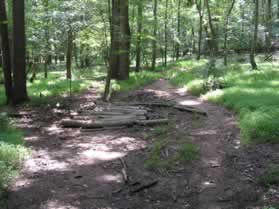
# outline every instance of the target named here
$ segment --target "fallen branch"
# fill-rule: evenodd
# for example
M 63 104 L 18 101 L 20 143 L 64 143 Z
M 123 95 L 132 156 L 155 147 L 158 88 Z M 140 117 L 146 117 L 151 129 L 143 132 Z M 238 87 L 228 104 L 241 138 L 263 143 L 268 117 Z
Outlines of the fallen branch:
M 123 179 L 125 184 L 129 184 L 129 177 L 127 173 L 127 166 L 124 160 L 125 159 L 120 158 L 120 161 L 122 165 L 121 174 L 122 172 Z
M 137 103 L 133 105 L 151 106 L 166 107 L 174 108 L 177 109 L 181 111 L 185 111 L 193 113 L 195 113 L 207 116 L 207 112 L 204 111 L 190 106 L 180 105 L 174 104 L 158 103 Z
M 138 188 L 131 190 L 130 191 L 131 194 L 135 194 L 143 190 L 148 189 L 157 185 L 159 182 L 160 181 L 156 180 L 151 182 L 138 187 Z

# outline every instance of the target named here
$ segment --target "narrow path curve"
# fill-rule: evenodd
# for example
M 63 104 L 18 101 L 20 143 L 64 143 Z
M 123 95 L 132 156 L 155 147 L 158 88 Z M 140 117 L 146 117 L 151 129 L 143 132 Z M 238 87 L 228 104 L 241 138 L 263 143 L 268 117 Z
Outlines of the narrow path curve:
M 226 156 L 225 150 L 227 150 L 228 140 L 233 139 L 237 149 L 240 142 L 240 134 L 237 122 L 233 114 L 224 108 L 201 100 L 196 97 L 190 95 L 183 89 L 175 88 L 167 80 L 160 80 L 149 86 L 148 91 L 154 91 L 157 95 L 161 95 L 169 100 L 182 105 L 192 106 L 207 112 L 208 114 L 208 118 L 204 126 L 191 132 L 193 142 L 199 145 L 201 154 L 199 163 L 195 165 L 195 169 L 192 173 L 192 177 L 190 179 L 190 183 L 192 187 L 197 187 L 199 195 L 197 197 L 197 204 L 196 208 L 201 209 L 217 209 L 234 208 L 233 204 L 223 198 L 229 188 L 228 185 L 233 182 L 228 182 L 228 180 L 225 176 L 226 170 L 225 160 Z
M 202 127 L 195 128 L 187 133 L 194 143 L 200 147 L 200 159 L 188 168 L 186 173 L 174 176 L 162 177 L 155 173 L 147 171 L 143 166 L 147 148 L 151 142 L 132 134 L 127 130 L 120 130 L 97 132 L 82 132 L 77 129 L 64 129 L 59 126 L 59 121 L 68 115 L 66 107 L 33 110 L 29 117 L 22 118 L 20 124 L 26 133 L 25 141 L 32 150 L 32 155 L 26 162 L 22 173 L 11 187 L 7 209 L 99 209 L 103 208 L 116 209 L 152 209 L 156 208 L 165 209 L 181 209 L 185 208 L 200 209 L 231 209 L 244 208 L 248 205 L 235 196 L 239 189 L 248 186 L 239 180 L 238 176 L 232 175 L 233 165 L 227 163 L 227 155 L 230 150 L 239 148 L 239 130 L 235 119 L 231 112 L 219 106 L 210 104 L 190 95 L 182 89 L 173 87 L 167 80 L 159 80 L 150 85 L 129 94 L 120 95 L 119 100 L 133 98 L 139 93 L 146 92 L 152 93 L 154 97 L 176 102 L 182 105 L 190 105 L 208 112 L 208 116 L 205 120 Z M 118 196 L 118 192 L 123 191 L 123 181 L 121 173 L 121 163 L 118 158 L 124 158 L 130 168 L 131 176 L 135 176 L 134 180 L 140 179 L 154 179 L 161 178 L 162 182 L 159 186 L 134 196 L 123 194 Z M 95 90 L 91 89 L 87 93 L 75 98 L 73 104 L 65 103 L 72 109 L 77 110 L 93 105 L 97 98 Z M 171 197 L 169 190 L 175 183 L 184 190 L 189 186 L 187 196 L 181 193 L 178 200 Z M 186 117 L 184 123 L 192 123 Z M 254 201 L 253 198 L 246 201 Z

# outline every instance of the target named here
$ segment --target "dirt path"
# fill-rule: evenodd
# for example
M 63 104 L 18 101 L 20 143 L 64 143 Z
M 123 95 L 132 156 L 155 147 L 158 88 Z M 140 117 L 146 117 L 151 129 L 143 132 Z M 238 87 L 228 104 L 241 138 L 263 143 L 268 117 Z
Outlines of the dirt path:
M 8 202 L 8 209 L 140 209 L 178 209 L 182 208 L 203 209 L 242 209 L 256 202 L 264 192 L 262 188 L 258 186 L 255 179 L 263 169 L 253 169 L 264 165 L 266 157 L 273 162 L 279 159 L 275 152 L 278 147 L 265 146 L 251 151 L 248 157 L 242 154 L 245 150 L 240 147 L 239 132 L 235 118 L 230 112 L 221 107 L 203 102 L 180 89 L 172 87 L 166 80 L 161 80 L 128 95 L 118 95 L 117 100 L 130 102 L 137 101 L 174 101 L 180 104 L 194 106 L 208 112 L 208 117 L 199 119 L 198 125 L 194 122 L 195 116 L 189 113 L 183 113 L 166 110 L 177 118 L 175 129 L 169 132 L 168 139 L 173 141 L 178 131 L 199 147 L 199 159 L 191 163 L 179 165 L 175 171 L 168 173 L 162 173 L 145 169 L 144 163 L 147 158 L 153 139 L 149 128 L 137 127 L 121 130 L 97 132 L 82 132 L 77 129 L 64 129 L 59 126 L 59 121 L 68 115 L 67 107 L 73 110 L 88 108 L 97 99 L 96 94 L 92 89 L 85 94 L 75 98 L 71 104 L 67 103 L 59 107 L 54 108 L 49 107 L 32 110 L 25 110 L 31 114 L 21 119 L 20 125 L 26 132 L 25 141 L 32 150 L 32 155 L 26 162 L 22 173 L 10 189 L 10 194 Z M 158 181 L 158 185 L 132 195 L 123 181 L 123 163 L 120 158 L 124 160 L 130 180 L 134 185 L 144 182 Z M 259 153 L 263 156 L 255 162 L 254 156 Z M 265 156 L 266 151 L 276 154 L 271 156 Z

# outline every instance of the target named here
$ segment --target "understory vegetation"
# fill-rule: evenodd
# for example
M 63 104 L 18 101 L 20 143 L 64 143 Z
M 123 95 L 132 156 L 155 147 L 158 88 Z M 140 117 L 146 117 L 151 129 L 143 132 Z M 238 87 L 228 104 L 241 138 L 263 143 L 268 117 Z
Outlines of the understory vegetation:
M 173 84 L 184 87 L 195 96 L 200 96 L 204 99 L 218 104 L 222 104 L 236 112 L 239 116 L 240 125 L 243 143 L 264 143 L 268 142 L 275 143 L 279 143 L 279 133 L 278 129 L 279 119 L 279 110 L 278 106 L 279 98 L 279 66 L 276 64 L 260 62 L 258 70 L 252 70 L 249 65 L 245 63 L 241 64 L 232 64 L 227 67 L 221 67 L 217 66 L 215 70 L 217 75 L 210 75 L 208 72 L 208 63 L 204 60 L 198 62 L 191 60 L 188 61 L 181 61 L 176 64 L 181 68 L 178 70 L 170 70 L 168 76 Z
M 249 64 L 245 63 L 239 64 L 232 64 L 227 67 L 217 65 L 214 74 L 208 71 L 209 60 L 205 59 L 198 61 L 190 59 L 176 62 L 170 65 L 167 69 L 159 67 L 154 71 L 145 70 L 138 73 L 131 73 L 130 79 L 125 81 L 115 81 L 112 86 L 113 90 L 127 92 L 138 88 L 161 78 L 169 79 L 172 84 L 186 88 L 192 94 L 214 103 L 221 104 L 238 113 L 243 143 L 278 143 L 279 135 L 277 124 L 279 124 L 279 110 L 278 106 L 279 100 L 279 65 L 260 61 L 258 70 L 252 70 Z M 63 76 L 62 72 L 58 70 L 49 72 L 49 79 L 43 79 L 43 73 L 39 73 L 36 80 L 32 83 L 28 82 L 28 90 L 33 104 L 43 104 L 47 102 L 54 101 L 54 98 L 60 96 L 64 97 L 86 90 L 90 86 L 97 88 L 101 91 L 105 74 L 105 69 L 96 69 L 81 70 L 75 71 L 74 76 L 71 82 Z M 4 97 L 3 88 L 0 88 L 0 103 L 4 104 L 5 99 Z
M 23 136 L 21 132 L 13 127 L 11 123 L 3 113 L 0 116 L 0 207 L 2 203 L 2 198 L 4 194 L 5 189 L 12 178 L 16 175 L 19 168 L 20 168 L 23 161 L 28 154 L 28 150 L 24 147 L 23 140 Z

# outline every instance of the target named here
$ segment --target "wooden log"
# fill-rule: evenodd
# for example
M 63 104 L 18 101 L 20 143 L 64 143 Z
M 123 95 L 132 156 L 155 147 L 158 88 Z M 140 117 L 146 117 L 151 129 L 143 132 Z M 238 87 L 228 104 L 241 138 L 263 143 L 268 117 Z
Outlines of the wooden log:
M 86 120 L 82 120 L 64 119 L 66 120 L 62 120 L 61 125 L 66 128 L 86 128 L 84 129 L 91 128 L 101 128 L 105 127 L 122 126 L 127 126 L 132 125 L 136 122 L 135 121 L 134 119 L 130 119 L 115 121 L 102 121 Z
M 110 130 L 111 131 L 115 130 L 124 129 L 127 127 L 125 126 L 116 126 L 114 127 L 110 127 L 100 128 L 96 128 L 88 129 L 90 128 L 85 129 L 81 129 L 81 132 L 89 133 L 94 132 L 99 132 L 106 131 Z
M 166 124 L 170 121 L 167 119 L 156 119 L 154 120 L 137 120 L 135 123 L 139 125 L 148 126 L 163 124 Z
M 177 109 L 181 111 L 185 111 L 193 113 L 200 114 L 206 116 L 207 116 L 207 112 L 204 111 L 193 107 L 191 106 L 179 105 L 175 104 L 159 103 L 135 103 L 134 105 L 150 106 L 165 107 L 173 108 Z
M 95 115 L 83 116 L 79 115 L 77 116 L 73 116 L 73 118 L 71 119 L 78 120 L 86 120 L 103 121 L 115 121 L 132 119 L 137 120 L 135 119 L 142 120 L 146 119 L 146 117 L 145 116 L 129 115 L 118 115 L 114 116 L 104 115 L 93 116 Z

